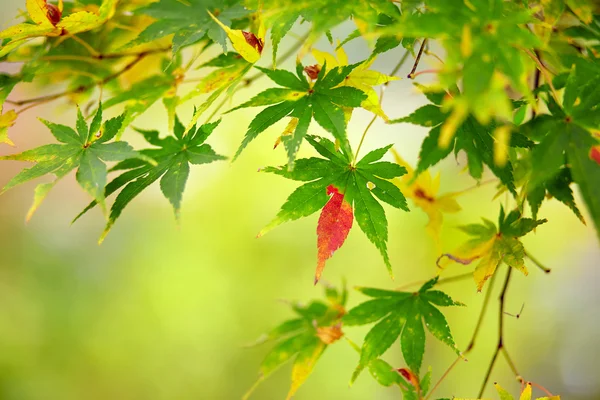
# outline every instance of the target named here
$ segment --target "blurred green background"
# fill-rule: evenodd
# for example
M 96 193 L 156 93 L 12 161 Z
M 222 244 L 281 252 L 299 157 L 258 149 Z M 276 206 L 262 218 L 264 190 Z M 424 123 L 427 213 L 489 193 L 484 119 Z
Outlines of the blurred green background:
M 322 296 L 322 288 L 312 286 L 316 257 L 316 215 L 278 228 L 259 240 L 254 235 L 273 217 L 296 183 L 256 171 L 263 166 L 284 164 L 283 150 L 271 151 L 273 143 L 283 126 L 277 125 L 257 139 L 235 164 L 224 162 L 193 169 L 184 198 L 181 228 L 176 226 L 171 209 L 157 185 L 132 202 L 101 247 L 96 242 L 105 222 L 97 209 L 71 227 L 70 221 L 89 200 L 71 176 L 58 184 L 29 224 L 24 223 L 35 183 L 25 185 L 0 196 L 0 399 L 18 400 L 125 399 L 239 399 L 257 378 L 258 365 L 269 347 L 243 348 L 264 332 L 292 315 L 281 299 L 305 301 Z M 525 304 L 521 319 L 507 318 L 506 343 L 521 374 L 569 400 L 600 399 L 600 318 L 596 307 L 600 304 L 600 252 L 593 228 L 582 225 L 563 204 L 545 203 L 540 214 L 551 221 L 525 239 L 526 248 L 553 270 L 548 276 L 529 263 L 530 277 L 515 274 L 508 294 L 507 311 L 515 313 Z M 344 277 L 350 286 L 365 285 L 389 288 L 432 277 L 436 273 L 434 244 L 425 232 L 426 216 L 419 208 L 407 213 L 387 207 L 390 234 L 389 249 L 397 280 L 391 282 L 378 252 L 355 225 L 344 247 L 329 261 L 323 279 L 338 286 Z M 347 385 L 358 356 L 343 340 L 329 347 L 296 399 L 398 399 L 400 392 L 380 387 L 365 373 L 351 388 Z M 497 340 L 496 294 L 470 361 L 460 363 L 436 392 L 438 396 L 475 397 Z M 71 125 L 75 109 L 59 102 L 24 112 L 9 133 L 17 147 L 0 146 L 0 155 L 24 150 L 53 140 L 36 116 Z M 489 186 L 468 192 L 459 199 L 463 212 L 446 217 L 443 233 L 444 248 L 450 250 L 465 237 L 454 227 L 486 217 L 495 221 L 500 203 L 491 201 L 495 190 Z M 483 298 L 470 279 L 442 287 L 469 307 L 445 310 L 458 346 L 463 349 L 469 341 Z M 387 126 L 378 120 L 366 140 L 365 151 L 393 142 L 407 161 L 414 162 L 426 130 L 408 125 Z M 219 153 L 233 155 L 254 112 L 250 110 L 227 117 L 209 141 Z M 407 79 L 390 84 L 383 106 L 391 118 L 404 116 L 425 102 Z M 475 184 L 463 171 L 464 163 L 461 158 L 442 163 L 442 192 L 462 190 Z M 432 365 L 434 382 L 454 360 L 452 351 L 428 337 L 424 366 Z M 254 399 L 283 399 L 289 384 L 289 366 L 279 371 L 255 392 Z M 140 127 L 167 130 L 166 112 L 158 104 L 134 124 Z M 491 378 L 517 395 L 519 386 L 501 357 Z M 12 23 L 25 1 L 0 0 L 0 23 L 3 28 Z M 371 115 L 357 110 L 348 129 L 355 146 Z M 364 60 L 370 49 L 358 39 L 345 46 L 352 62 Z M 393 51 L 378 58 L 373 69 L 390 72 L 402 53 Z M 0 186 L 4 184 L 26 164 L 4 161 L 0 170 Z M 270 84 L 264 79 L 238 93 L 232 102 L 236 104 Z M 383 358 L 396 367 L 404 366 L 397 343 Z M 367 329 L 347 327 L 344 333 L 360 344 Z M 35 93 L 30 86 L 13 92 L 12 98 L 27 98 Z M 193 104 L 187 104 L 177 111 L 184 121 L 191 116 Z M 467 272 L 473 267 L 454 266 L 444 276 Z M 19 65 L 0 64 L 1 72 L 15 72 Z M 333 33 L 343 38 L 353 27 L 345 25 Z M 350 307 L 365 299 L 351 290 Z M 327 42 L 319 42 L 318 49 L 331 50 Z M 485 397 L 498 398 L 492 388 Z M 410 68 L 408 64 L 398 75 L 405 76 Z M 124 138 L 138 144 L 131 134 Z

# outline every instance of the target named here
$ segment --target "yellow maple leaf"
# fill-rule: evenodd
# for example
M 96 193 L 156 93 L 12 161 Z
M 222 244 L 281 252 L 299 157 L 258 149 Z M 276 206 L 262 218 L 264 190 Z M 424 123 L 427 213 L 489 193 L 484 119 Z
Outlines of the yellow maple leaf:
M 9 127 L 13 126 L 17 118 L 17 113 L 13 110 L 11 110 L 6 113 L 2 114 L 2 106 L 0 106 L 0 143 L 5 143 L 14 146 L 14 144 L 8 137 L 7 132 Z
M 398 152 L 392 149 L 396 163 L 406 168 L 407 173 L 400 178 L 396 178 L 394 182 L 401 190 L 406 197 L 411 199 L 417 207 L 421 208 L 429 216 L 429 221 L 426 227 L 426 231 L 431 235 L 434 240 L 439 254 L 441 251 L 440 234 L 444 213 L 457 213 L 462 209 L 455 198 L 460 192 L 453 192 L 442 195 L 438 195 L 440 180 L 440 173 L 433 178 L 428 170 L 423 172 L 415 178 L 413 168 L 402 158 Z
M 55 37 L 68 35 L 72 35 L 94 29 L 100 26 L 113 16 L 115 11 L 118 0 L 104 0 L 96 12 L 84 11 L 79 11 L 62 18 L 62 0 L 59 1 L 58 6 L 46 3 L 46 0 L 27 0 L 26 4 L 29 15 L 31 19 L 34 23 L 21 23 L 0 32 L 0 41 L 7 39 L 11 40 L 0 48 L 0 57 L 2 57 L 31 39 L 38 37 Z
M 525 386 L 520 395 L 519 400 L 532 400 L 532 385 L 528 382 Z M 514 397 L 499 385 L 500 384 L 495 383 L 494 385 L 499 395 L 501 400 L 514 400 Z M 556 395 L 549 395 L 551 396 L 537 398 L 536 400 L 560 400 L 560 396 Z
M 256 35 L 250 32 L 239 30 L 235 30 L 230 28 L 217 19 L 209 10 L 208 13 L 215 22 L 224 30 L 231 42 L 235 50 L 247 61 L 253 64 L 257 62 L 261 57 L 264 45 L 264 39 L 266 35 L 265 25 L 259 22 L 258 32 Z
M 391 81 L 400 79 L 397 77 L 391 76 L 369 69 L 375 59 L 373 58 L 367 60 L 355 68 L 339 86 L 346 86 L 353 87 L 362 91 L 368 96 L 361 104 L 361 107 L 381 117 L 387 122 L 389 119 L 382 109 L 380 105 L 379 97 L 373 87 Z M 327 68 L 331 68 L 348 65 L 348 58 L 346 52 L 338 43 L 338 47 L 335 51 L 337 56 L 315 49 L 311 50 L 313 55 L 321 67 L 326 64 Z

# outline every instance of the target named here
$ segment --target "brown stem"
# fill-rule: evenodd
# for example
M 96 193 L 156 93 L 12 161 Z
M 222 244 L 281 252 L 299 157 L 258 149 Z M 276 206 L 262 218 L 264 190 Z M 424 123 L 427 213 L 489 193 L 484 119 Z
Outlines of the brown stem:
M 415 75 L 414 75 L 418 66 L 419 63 L 424 50 L 428 40 L 426 37 L 422 42 L 418 53 L 410 73 L 406 76 L 410 79 L 413 79 Z
M 513 269 L 509 266 L 506 278 L 499 299 L 500 304 L 499 307 L 499 318 L 498 339 L 498 343 L 495 351 L 492 357 L 479 393 L 478 398 L 482 397 L 496 362 L 499 353 L 502 352 L 511 369 L 520 381 L 522 381 L 513 361 L 512 360 L 504 346 L 504 331 L 505 299 Z

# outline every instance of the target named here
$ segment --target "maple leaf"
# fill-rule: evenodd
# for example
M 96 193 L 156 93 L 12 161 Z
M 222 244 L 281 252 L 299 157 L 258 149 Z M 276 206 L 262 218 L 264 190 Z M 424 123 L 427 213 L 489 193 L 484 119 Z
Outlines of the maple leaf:
M 293 180 L 308 182 L 295 190 L 289 197 L 273 221 L 258 234 L 259 237 L 281 224 L 308 216 L 322 209 L 318 230 L 318 261 L 315 282 L 319 279 L 326 259 L 343 244 L 352 225 L 352 213 L 360 228 L 381 253 L 388 271 L 392 276 L 391 265 L 387 252 L 387 243 L 388 235 L 385 211 L 376 198 L 397 208 L 408 211 L 405 198 L 400 190 L 388 180 L 405 174 L 407 170 L 396 164 L 379 160 L 385 156 L 391 145 L 370 152 L 354 165 L 346 153 L 336 149 L 332 142 L 323 137 L 307 136 L 308 141 L 324 158 L 309 158 L 297 160 L 294 170 L 289 170 L 289 165 L 265 168 L 263 171 L 277 174 Z
M 431 235 L 435 242 L 438 249 L 441 249 L 440 238 L 441 227 L 443 222 L 443 213 L 457 213 L 462 209 L 455 198 L 461 193 L 457 192 L 448 193 L 438 196 L 440 177 L 439 172 L 433 179 L 428 169 L 416 176 L 412 167 L 393 149 L 392 150 L 396 163 L 406 168 L 407 174 L 401 178 L 394 180 L 406 197 L 411 199 L 417 207 L 421 208 L 429 216 L 429 221 L 426 227 L 427 232 Z
M 447 157 L 453 152 L 457 156 L 459 152 L 464 151 L 467 157 L 467 164 L 470 175 L 474 178 L 480 180 L 483 175 L 483 169 L 484 163 L 495 174 L 511 193 L 516 196 L 512 163 L 508 161 L 502 166 L 498 165 L 494 159 L 493 151 L 495 140 L 492 133 L 496 127 L 493 124 L 489 126 L 483 126 L 472 116 L 467 117 L 457 128 L 455 135 L 450 138 L 448 143 L 440 144 L 442 124 L 451 117 L 442 106 L 446 93 L 442 92 L 429 92 L 427 88 L 417 85 L 425 94 L 432 103 L 418 109 L 408 116 L 390 121 L 390 123 L 409 123 L 425 127 L 431 128 L 429 134 L 423 141 L 419 155 L 419 161 L 415 172 L 415 176 L 419 175 L 430 167 L 438 163 Z M 515 148 L 530 148 L 535 144 L 524 135 L 518 132 L 513 132 L 510 138 L 509 146 Z
M 519 400 L 532 400 L 532 385 L 528 382 L 525 386 L 520 395 Z M 500 400 L 514 400 L 514 397 L 499 385 L 500 384 L 495 383 L 494 385 L 497 391 L 500 396 Z M 545 397 L 547 396 L 537 398 L 536 400 L 560 400 L 560 396 L 556 395 L 557 396 L 553 396 Z
M 103 188 L 103 197 L 107 197 L 122 188 L 111 208 L 106 227 L 100 238 L 102 242 L 126 206 L 145 189 L 159 179 L 161 191 L 173 207 L 176 219 L 179 220 L 182 199 L 190 170 L 190 165 L 202 165 L 227 158 L 217 154 L 210 145 L 204 143 L 221 121 L 203 125 L 185 135 L 185 128 L 177 117 L 175 121 L 173 135 L 160 139 L 158 131 L 136 130 L 143 135 L 147 142 L 157 148 L 145 149 L 139 152 L 145 159 L 129 159 L 115 165 L 110 171 L 124 171 Z M 98 201 L 93 201 L 75 218 L 74 222 L 96 205 Z M 149 158 L 155 162 L 148 162 Z
M 339 291 L 332 287 L 326 286 L 325 291 L 328 302 L 318 301 L 313 301 L 306 305 L 293 304 L 292 308 L 297 317 L 284 322 L 259 339 L 255 344 L 262 344 L 268 342 L 274 342 L 274 346 L 267 354 L 261 363 L 259 378 L 255 385 L 244 395 L 243 399 L 247 400 L 257 386 L 279 368 L 290 360 L 294 359 L 291 376 L 292 380 L 287 399 L 291 399 L 313 371 L 315 365 L 328 346 L 336 342 L 344 336 L 341 330 L 341 319 L 345 312 L 345 306 L 347 295 L 345 287 Z
M 70 127 L 41 120 L 49 129 L 53 135 L 61 144 L 49 144 L 17 154 L 0 157 L 0 160 L 13 160 L 35 162 L 34 166 L 23 170 L 9 181 L 3 189 L 5 191 L 21 184 L 48 174 L 54 174 L 56 178 L 53 182 L 38 185 L 35 190 L 34 203 L 28 213 L 27 220 L 31 217 L 53 186 L 70 172 L 77 169 L 76 179 L 80 186 L 104 208 L 104 185 L 106 184 L 107 168 L 104 161 L 121 161 L 127 159 L 139 158 L 151 162 L 149 158 L 133 150 L 131 146 L 125 142 L 108 142 L 115 137 L 122 123 L 122 116 L 111 119 L 105 122 L 102 129 L 102 107 L 101 104 L 89 127 L 79 110 L 76 126 L 77 132 Z
M 321 276 L 326 260 L 332 256 L 334 252 L 342 246 L 352 226 L 353 220 L 353 212 L 351 204 L 344 199 L 344 194 L 340 193 L 338 189 L 331 185 L 327 187 L 327 194 L 332 197 L 323 208 L 317 226 L 317 234 L 318 260 L 317 269 L 315 275 L 315 285 Z
M 387 122 L 389 120 L 387 116 L 380 106 L 380 102 L 377 94 L 373 87 L 379 85 L 398 79 L 397 77 L 389 76 L 374 70 L 368 70 L 376 58 L 371 57 L 353 69 L 338 87 L 346 86 L 355 88 L 360 90 L 366 94 L 367 98 L 361 103 L 361 107 L 379 116 Z M 338 44 L 335 57 L 330 54 L 315 49 L 311 50 L 313 55 L 322 68 L 326 64 L 329 68 L 348 65 L 348 58 L 343 48 Z
M 243 108 L 270 105 L 252 119 L 244 138 L 233 160 L 238 157 L 248 144 L 269 127 L 287 116 L 293 117 L 298 119 L 293 133 L 283 136 L 282 141 L 287 151 L 289 168 L 293 168 L 296 155 L 306 135 L 313 118 L 321 126 L 333 135 L 347 157 L 352 154 L 346 131 L 347 122 L 344 114 L 343 107 L 359 107 L 366 96 L 362 91 L 351 87 L 337 87 L 358 65 L 353 65 L 331 68 L 325 67 L 321 69 L 315 82 L 309 83 L 304 75 L 302 64 L 297 64 L 296 68 L 297 76 L 286 70 L 273 70 L 256 67 L 272 80 L 283 87 L 268 89 L 258 94 L 250 100 L 234 108 L 229 112 Z
M 463 245 L 451 253 L 442 255 L 438 260 L 438 266 L 443 268 L 451 262 L 455 262 L 464 265 L 470 265 L 473 261 L 480 260 L 473 274 L 478 291 L 482 290 L 485 283 L 495 272 L 498 266 L 503 262 L 509 266 L 520 271 L 525 275 L 529 274 L 524 262 L 525 250 L 520 238 L 548 220 L 539 220 L 523 218 L 519 210 L 514 210 L 506 215 L 503 208 L 501 208 L 497 227 L 493 222 L 483 219 L 483 224 L 473 224 L 460 227 L 460 229 L 472 237 Z
M 210 18 L 209 11 L 216 15 L 224 26 L 230 26 L 233 20 L 244 18 L 249 12 L 241 5 L 234 1 L 228 0 L 188 0 L 184 2 L 177 0 L 162 0 L 139 9 L 135 13 L 147 15 L 157 20 L 140 33 L 138 37 L 126 46 L 131 47 L 156 40 L 169 35 L 174 35 L 172 40 L 173 48 L 173 53 L 179 52 L 182 48 L 196 43 L 206 37 L 222 46 L 223 50 L 226 50 L 226 35 L 217 22 Z
M 388 350 L 390 346 L 400 338 L 401 347 L 404 359 L 411 371 L 418 375 L 420 370 L 425 349 L 425 325 L 431 334 L 459 354 L 444 316 L 435 306 L 460 306 L 464 304 L 456 302 L 443 292 L 432 289 L 438 280 L 437 276 L 423 285 L 418 292 L 413 293 L 362 287 L 356 289 L 373 299 L 358 305 L 352 309 L 343 317 L 344 326 L 359 325 L 364 325 L 379 321 L 366 335 L 362 346 L 359 364 L 352 377 L 352 382 L 356 379 L 363 369 Z
M 38 37 L 54 37 L 66 35 L 71 35 L 92 30 L 102 25 L 114 15 L 118 0 L 103 0 L 97 12 L 84 11 L 80 11 L 72 13 L 63 18 L 62 15 L 62 1 L 59 2 L 59 7 L 47 4 L 46 0 L 27 0 L 27 7 L 30 18 L 35 23 L 21 23 L 6 29 L 0 32 L 0 41 L 4 40 L 8 40 L 0 49 L 0 57 L 2 57 L 31 39 Z
M 600 83 L 600 68 L 593 63 L 576 60 L 565 82 L 562 106 L 558 105 L 552 96 L 548 96 L 546 100 L 550 114 L 539 114 L 529 122 L 519 127 L 522 132 L 538 142 L 531 152 L 531 172 L 526 190 L 528 199 L 533 211 L 537 212 L 542 200 L 542 192 L 554 188 L 553 192 L 559 200 L 568 205 L 581 220 L 581 215 L 575 205 L 569 185 L 573 180 L 577 184 L 596 228 L 597 234 L 600 239 L 600 166 L 594 157 L 594 152 L 600 142 L 594 133 L 600 125 L 600 95 L 597 88 Z

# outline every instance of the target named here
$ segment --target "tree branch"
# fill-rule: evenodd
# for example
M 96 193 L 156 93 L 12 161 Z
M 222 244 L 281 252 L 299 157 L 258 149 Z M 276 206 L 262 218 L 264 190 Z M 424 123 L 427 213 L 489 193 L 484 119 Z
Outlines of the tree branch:
M 506 277 L 499 299 L 500 304 L 499 307 L 499 316 L 498 339 L 497 347 L 492 357 L 479 393 L 477 397 L 481 398 L 488 383 L 499 353 L 502 352 L 509 366 L 521 383 L 523 380 L 517 370 L 514 363 L 508 353 L 504 345 L 504 329 L 505 307 L 505 301 L 506 295 L 513 269 L 514 268 L 508 267 L 508 271 Z
M 406 76 L 410 79 L 414 79 L 416 70 L 420 61 L 423 52 L 428 40 L 426 37 L 422 42 L 418 53 L 410 73 Z

